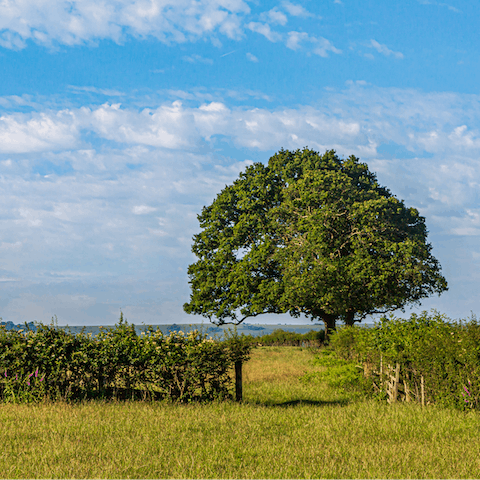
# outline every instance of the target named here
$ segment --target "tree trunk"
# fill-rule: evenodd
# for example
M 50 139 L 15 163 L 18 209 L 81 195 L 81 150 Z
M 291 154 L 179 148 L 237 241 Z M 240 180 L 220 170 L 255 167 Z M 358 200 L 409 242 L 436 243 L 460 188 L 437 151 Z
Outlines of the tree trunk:
M 345 318 L 345 324 L 348 326 L 353 326 L 354 324 L 354 318 L 355 312 L 353 311 L 348 311 Z
M 336 329 L 336 320 L 337 316 L 335 315 L 329 314 L 322 312 L 319 316 L 321 317 L 324 322 L 325 328 L 325 343 L 328 343 L 329 338 L 331 333 L 335 331 Z

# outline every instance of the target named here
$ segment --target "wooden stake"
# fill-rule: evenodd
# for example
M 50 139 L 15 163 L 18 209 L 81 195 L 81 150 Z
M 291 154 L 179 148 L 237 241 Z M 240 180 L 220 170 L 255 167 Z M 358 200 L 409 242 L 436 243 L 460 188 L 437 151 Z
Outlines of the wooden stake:
M 400 371 L 400 367 L 399 363 L 396 363 L 395 376 L 393 388 L 393 397 L 392 401 L 395 402 L 397 401 L 398 393 L 399 375 Z
M 410 398 L 408 386 L 405 380 L 404 378 L 403 383 L 405 391 L 405 400 L 406 402 L 410 402 Z
M 421 379 L 421 402 L 422 406 L 425 406 L 425 400 L 424 383 L 424 378 L 422 374 Z
M 379 384 L 382 391 L 386 390 L 386 386 L 384 382 L 383 375 L 383 357 L 381 353 L 380 360 L 380 372 Z
M 235 362 L 235 381 L 236 397 L 236 401 L 241 403 L 243 396 L 242 373 L 242 361 L 240 360 Z

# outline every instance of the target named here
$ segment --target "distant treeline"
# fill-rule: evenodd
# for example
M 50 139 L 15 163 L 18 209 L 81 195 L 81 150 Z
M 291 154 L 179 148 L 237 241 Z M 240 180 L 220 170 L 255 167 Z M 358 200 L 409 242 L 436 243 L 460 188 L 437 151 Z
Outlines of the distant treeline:
M 246 338 L 253 344 L 268 346 L 299 346 L 308 347 L 319 346 L 323 344 L 325 336 L 324 330 L 311 330 L 304 334 L 297 333 L 280 329 L 275 329 L 272 333 L 261 336 L 246 335 Z

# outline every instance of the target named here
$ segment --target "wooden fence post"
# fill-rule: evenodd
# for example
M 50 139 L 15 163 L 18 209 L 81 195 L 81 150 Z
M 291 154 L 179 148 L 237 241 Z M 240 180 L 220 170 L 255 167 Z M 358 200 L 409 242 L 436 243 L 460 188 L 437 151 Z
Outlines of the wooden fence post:
M 236 362 L 235 360 L 235 379 L 236 401 L 241 403 L 243 396 L 242 373 L 242 362 L 241 360 L 237 360 Z
M 410 402 L 410 394 L 408 386 L 406 382 L 405 377 L 403 381 L 405 392 L 405 402 Z
M 424 377 L 422 374 L 421 379 L 421 405 L 424 406 L 425 406 L 425 399 L 424 382 Z
M 396 362 L 395 377 L 393 389 L 393 402 L 396 402 L 398 397 L 398 386 L 399 382 L 400 364 Z

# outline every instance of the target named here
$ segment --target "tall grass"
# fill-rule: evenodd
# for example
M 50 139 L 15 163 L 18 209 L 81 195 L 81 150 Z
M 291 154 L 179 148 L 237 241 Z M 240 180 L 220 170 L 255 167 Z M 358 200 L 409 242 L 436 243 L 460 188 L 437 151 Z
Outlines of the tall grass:
M 476 478 L 480 469 L 479 440 L 480 414 L 402 404 L 390 405 L 366 400 L 358 393 L 330 387 L 327 383 L 301 381 L 306 373 L 329 368 L 314 363 L 310 351 L 295 347 L 263 347 L 253 351 L 251 360 L 244 366 L 244 403 L 228 402 L 186 405 L 164 402 L 109 402 L 91 401 L 77 404 L 55 403 L 0 405 L 0 476 L 7 478 L 293 478 Z

